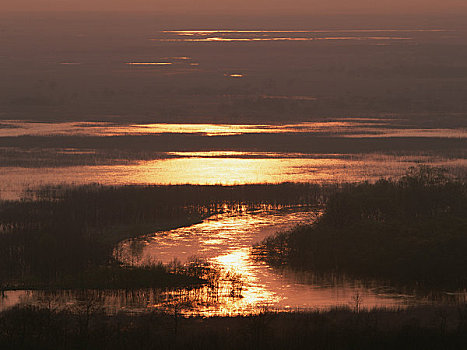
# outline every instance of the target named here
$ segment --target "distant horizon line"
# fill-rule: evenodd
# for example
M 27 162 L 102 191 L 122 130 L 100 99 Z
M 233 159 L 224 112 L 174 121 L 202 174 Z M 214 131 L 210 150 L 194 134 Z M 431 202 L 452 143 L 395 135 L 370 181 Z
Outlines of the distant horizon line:
M 396 16 L 401 18 L 422 17 L 430 16 L 432 18 L 449 16 L 450 17 L 462 17 L 467 15 L 467 8 L 447 11 L 426 10 L 422 12 L 411 11 L 403 12 L 389 12 L 385 11 L 381 12 L 345 12 L 323 11 L 312 12 L 293 10 L 285 10 L 278 12 L 274 11 L 268 12 L 257 10 L 238 10 L 234 12 L 220 11 L 191 11 L 179 9 L 165 10 L 129 10 L 121 9 L 123 10 L 113 9 L 115 10 L 103 9 L 86 10 L 76 9 L 51 9 L 47 10 L 37 9 L 21 9 L 5 10 L 0 8 L 0 16 L 12 14 L 112 14 L 116 14 L 121 15 L 126 14 L 149 15 L 178 15 L 192 17 L 218 16 L 223 17 L 235 17 L 239 16 L 246 17 L 282 17 L 286 16 L 301 17 L 338 17 L 342 16 L 349 17 L 364 17 L 375 16 L 388 18 Z

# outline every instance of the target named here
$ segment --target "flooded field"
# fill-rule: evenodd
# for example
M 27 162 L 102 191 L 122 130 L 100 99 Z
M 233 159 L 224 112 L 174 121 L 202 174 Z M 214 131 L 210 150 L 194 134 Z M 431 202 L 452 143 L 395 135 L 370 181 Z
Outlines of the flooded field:
M 0 200 L 18 200 L 26 190 L 46 185 L 80 185 L 96 183 L 104 185 L 232 185 L 291 182 L 316 184 L 374 182 L 383 177 L 398 178 L 411 166 L 426 165 L 448 169 L 453 176 L 467 176 L 467 126 L 465 120 L 467 108 L 467 29 L 463 18 L 433 21 L 402 18 L 396 23 L 384 17 L 369 20 L 364 26 L 358 18 L 294 19 L 217 19 L 132 15 L 88 18 L 78 14 L 58 19 L 53 16 L 5 16 L 1 29 L 0 66 L 3 70 L 0 85 Z M 20 303 L 76 307 L 90 300 L 110 311 L 162 310 L 207 316 L 257 313 L 266 308 L 277 310 L 326 310 L 336 306 L 399 308 L 433 302 L 434 298 L 396 292 L 383 283 L 357 281 L 341 276 L 320 276 L 275 269 L 252 257 L 252 246 L 272 234 L 317 219 L 315 210 L 292 209 L 234 213 L 228 211 L 193 225 L 120 242 L 114 255 L 126 264 L 138 266 L 148 261 L 183 264 L 198 257 L 219 272 L 216 281 L 203 287 L 171 291 L 156 289 L 70 291 L 8 291 L 0 301 L 0 310 Z M 436 300 L 463 298 L 464 294 L 441 293 Z
M 202 154 L 176 153 L 178 157 L 148 161 L 139 161 L 135 164 L 121 165 L 76 166 L 60 167 L 0 167 L 1 199 L 17 199 L 26 188 L 33 188 L 45 185 L 98 183 L 108 185 L 145 184 L 218 184 L 229 185 L 259 183 L 303 182 L 329 183 L 342 182 L 375 181 L 382 177 L 396 177 L 404 174 L 409 167 L 424 164 L 449 168 L 456 174 L 463 176 L 467 165 L 467 159 L 446 159 L 441 157 L 417 156 L 357 155 L 325 155 L 267 154 L 220 154 L 216 152 Z
M 414 137 L 467 138 L 467 128 L 422 128 L 411 125 L 408 120 L 400 119 L 368 118 L 342 118 L 292 124 L 170 124 L 166 123 L 148 124 L 120 124 L 105 122 L 75 122 L 55 123 L 7 120 L 0 120 L 0 137 L 35 136 L 108 136 L 174 134 L 194 134 L 206 136 L 222 136 L 252 134 L 300 134 L 331 135 L 342 137 Z M 312 98 L 304 96 L 263 96 L 267 99 L 280 99 L 303 100 Z
M 100 122 L 43 123 L 5 120 L 1 122 L 0 135 L 0 188 L 2 199 L 16 199 L 24 188 L 50 184 L 71 183 L 77 184 L 98 183 L 111 185 L 138 184 L 234 184 L 300 182 L 355 182 L 365 180 L 374 181 L 382 177 L 396 177 L 402 175 L 411 165 L 424 164 L 448 168 L 457 174 L 463 174 L 467 164 L 464 145 L 467 138 L 467 130 L 462 127 L 440 128 L 416 127 L 405 119 L 350 118 L 291 124 L 123 124 Z

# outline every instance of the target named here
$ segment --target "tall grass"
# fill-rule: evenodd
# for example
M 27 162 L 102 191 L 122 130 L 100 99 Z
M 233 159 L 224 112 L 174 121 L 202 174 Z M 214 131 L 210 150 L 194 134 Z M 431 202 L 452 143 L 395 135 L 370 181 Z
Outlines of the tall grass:
M 211 186 L 129 186 L 116 187 L 99 185 L 44 187 L 34 190 L 29 190 L 21 200 L 0 202 L 0 279 L 4 284 L 23 285 L 25 280 L 35 285 L 43 283 L 54 283 L 70 276 L 78 276 L 89 275 L 89 271 L 98 267 L 116 265 L 112 253 L 116 243 L 120 240 L 145 233 L 166 230 L 195 223 L 210 215 L 226 210 L 242 210 L 299 205 L 309 205 L 321 203 L 333 187 L 308 184 L 283 184 L 279 185 Z
M 467 345 L 465 306 L 419 308 L 403 310 L 373 310 L 356 312 L 348 309 L 337 309 L 326 312 L 294 313 L 263 312 L 252 316 L 197 318 L 183 318 L 176 314 L 151 313 L 106 315 L 90 301 L 84 300 L 72 310 L 60 311 L 49 308 L 24 307 L 11 309 L 0 314 L 0 348 L 5 349 L 192 349 L 357 349 L 465 349 Z
M 335 193 L 328 201 L 323 215 L 315 225 L 299 227 L 288 232 L 283 232 L 265 240 L 257 249 L 268 262 L 277 265 L 286 264 L 299 269 L 312 270 L 318 272 L 332 272 L 345 273 L 361 278 L 384 279 L 400 284 L 447 288 L 467 287 L 467 192 L 467 185 L 463 181 L 452 179 L 440 169 L 421 167 L 409 171 L 407 175 L 398 180 L 381 180 L 374 184 L 365 183 L 345 186 L 342 190 Z

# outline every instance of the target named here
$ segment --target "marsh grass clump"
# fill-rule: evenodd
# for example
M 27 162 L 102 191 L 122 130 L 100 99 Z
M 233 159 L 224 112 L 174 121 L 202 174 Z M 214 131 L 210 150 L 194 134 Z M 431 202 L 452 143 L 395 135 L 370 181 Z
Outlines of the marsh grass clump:
M 355 277 L 388 280 L 397 284 L 443 288 L 461 288 L 467 286 L 467 196 L 467 187 L 464 181 L 453 179 L 443 170 L 424 166 L 417 168 L 411 168 L 406 175 L 398 180 L 381 180 L 373 184 L 367 183 L 347 185 L 330 197 L 322 217 L 313 225 L 298 227 L 288 232 L 283 232 L 266 240 L 256 248 L 266 260 L 275 265 L 288 265 L 294 268 L 324 272 L 335 272 L 347 274 Z

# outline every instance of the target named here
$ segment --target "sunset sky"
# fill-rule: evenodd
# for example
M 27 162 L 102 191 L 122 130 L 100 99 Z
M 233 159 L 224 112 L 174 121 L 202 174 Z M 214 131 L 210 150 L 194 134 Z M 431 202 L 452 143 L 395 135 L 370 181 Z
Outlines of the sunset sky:
M 346 0 L 291 0 L 287 1 L 281 0 L 162 0 L 25 0 L 0 1 L 0 11 L 69 11 L 152 11 L 165 12 L 170 11 L 194 13 L 204 12 L 211 13 L 234 13 L 277 14 L 285 12 L 296 13 L 362 13 L 366 14 L 373 13 L 377 14 L 386 13 L 408 13 L 412 14 L 421 13 L 453 13 L 467 10 L 467 0 L 356 0 L 352 1 Z

